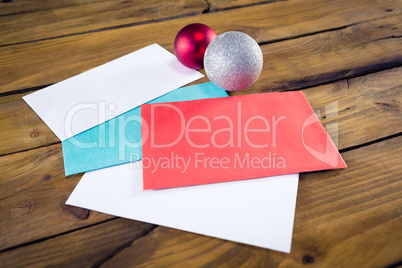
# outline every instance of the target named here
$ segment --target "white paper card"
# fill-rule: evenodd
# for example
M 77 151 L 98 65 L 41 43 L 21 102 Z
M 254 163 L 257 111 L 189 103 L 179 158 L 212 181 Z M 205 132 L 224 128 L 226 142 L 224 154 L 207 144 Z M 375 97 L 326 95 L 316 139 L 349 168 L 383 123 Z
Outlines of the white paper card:
M 203 77 L 199 72 L 188 68 L 181 64 L 175 56 L 157 44 L 153 44 L 144 48 L 97 67 L 88 71 L 23 97 L 24 99 L 57 136 L 60 140 L 64 140 L 95 126 L 177 88 Z
M 287 175 L 265 178 L 168 189 L 143 191 L 142 184 L 142 170 L 138 165 L 140 161 L 90 172 L 85 174 L 65 204 L 72 205 L 122 217 L 183 230 L 233 241 L 276 250 L 289 253 L 290 252 L 299 174 Z

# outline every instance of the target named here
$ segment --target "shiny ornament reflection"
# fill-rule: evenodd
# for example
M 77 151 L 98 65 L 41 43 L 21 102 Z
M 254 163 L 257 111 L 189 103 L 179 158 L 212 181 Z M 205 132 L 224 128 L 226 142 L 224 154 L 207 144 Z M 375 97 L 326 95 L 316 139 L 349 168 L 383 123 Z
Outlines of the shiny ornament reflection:
M 193 23 L 195 24 L 190 24 L 181 29 L 177 35 L 174 42 L 174 52 L 178 60 L 184 65 L 190 68 L 194 69 L 198 69 L 203 68 L 203 60 L 205 52 L 207 47 L 210 43 L 217 35 L 209 26 L 199 23 Z

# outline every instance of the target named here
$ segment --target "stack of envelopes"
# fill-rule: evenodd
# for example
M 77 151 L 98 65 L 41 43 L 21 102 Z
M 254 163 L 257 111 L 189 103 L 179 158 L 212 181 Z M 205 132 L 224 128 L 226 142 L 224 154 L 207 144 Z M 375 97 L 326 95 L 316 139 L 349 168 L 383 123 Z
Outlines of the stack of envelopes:
M 154 44 L 24 97 L 26 101 L 62 142 L 66 175 L 86 172 L 69 198 L 67 204 L 114 215 L 285 252 L 290 252 L 298 182 L 298 173 L 303 172 L 347 167 L 302 92 L 269 93 L 229 97 L 227 93 L 210 82 L 187 87 L 183 86 L 202 77 L 201 73 L 184 67 L 173 55 L 158 45 Z

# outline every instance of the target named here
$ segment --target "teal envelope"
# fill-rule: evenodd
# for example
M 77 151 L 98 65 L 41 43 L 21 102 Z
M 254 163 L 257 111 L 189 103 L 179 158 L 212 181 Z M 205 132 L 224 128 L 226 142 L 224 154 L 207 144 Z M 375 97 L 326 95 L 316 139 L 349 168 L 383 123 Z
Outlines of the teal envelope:
M 135 161 L 141 160 L 142 156 L 141 145 L 141 108 L 137 107 L 114 118 L 63 141 L 62 143 L 65 171 L 65 175 L 70 175 Z M 212 82 L 179 88 L 153 100 L 147 103 L 158 103 L 184 101 L 210 98 L 227 97 L 228 95 L 224 90 L 216 86 Z

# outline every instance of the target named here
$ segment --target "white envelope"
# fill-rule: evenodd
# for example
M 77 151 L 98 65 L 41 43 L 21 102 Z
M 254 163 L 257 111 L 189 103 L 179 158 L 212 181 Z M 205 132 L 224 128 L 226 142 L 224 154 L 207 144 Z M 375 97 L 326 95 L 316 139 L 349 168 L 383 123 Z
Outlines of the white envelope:
M 168 189 L 143 191 L 141 161 L 85 173 L 66 203 L 67 204 L 135 220 L 146 222 L 238 242 L 276 250 L 289 253 L 291 248 L 292 233 L 298 184 L 298 174 L 287 175 L 264 178 Z
M 28 95 L 23 98 L 58 137 L 62 141 L 97 125 L 177 88 L 203 77 L 201 73 L 186 67 L 179 62 L 175 56 L 157 44 L 153 44 L 100 66 Z

